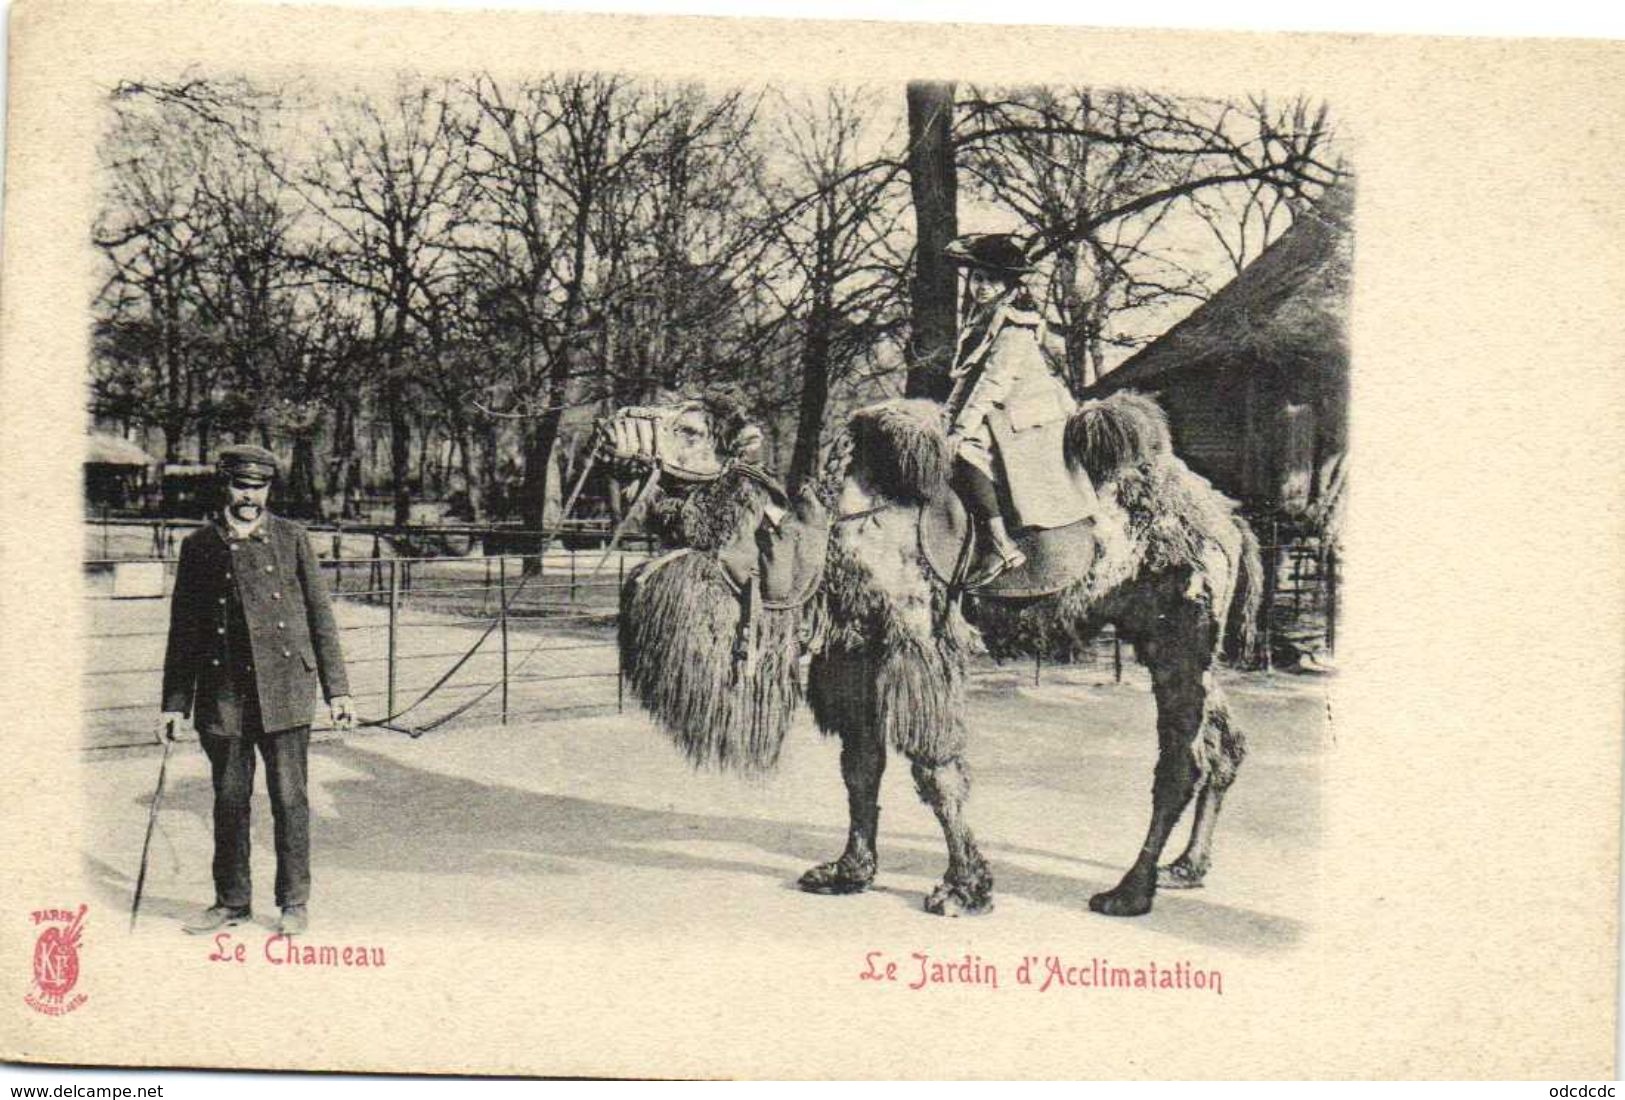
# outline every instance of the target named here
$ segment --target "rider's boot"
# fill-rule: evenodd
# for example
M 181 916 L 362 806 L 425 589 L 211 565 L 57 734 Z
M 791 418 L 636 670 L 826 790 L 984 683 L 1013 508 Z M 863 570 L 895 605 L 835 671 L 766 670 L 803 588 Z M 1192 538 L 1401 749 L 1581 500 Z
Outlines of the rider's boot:
M 1024 553 L 1009 535 L 1002 515 L 987 518 L 979 524 L 978 541 L 982 548 L 978 558 L 967 573 L 965 582 L 967 587 L 975 588 L 988 584 L 1006 572 L 1020 567 L 1026 563 L 1026 557 Z

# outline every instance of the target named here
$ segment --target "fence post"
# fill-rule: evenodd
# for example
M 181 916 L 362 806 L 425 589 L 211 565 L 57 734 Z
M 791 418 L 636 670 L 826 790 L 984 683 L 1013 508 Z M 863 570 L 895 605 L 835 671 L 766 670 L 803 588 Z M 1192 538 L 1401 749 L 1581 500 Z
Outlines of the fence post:
M 1326 646 L 1328 653 L 1335 654 L 1338 613 L 1338 556 L 1335 548 L 1327 551 L 1324 557 L 1326 604 Z
M 617 713 L 624 712 L 624 663 L 622 655 L 622 649 L 617 638 L 615 647 L 617 662 L 616 676 L 617 688 Z M 618 557 L 616 603 L 618 613 L 620 605 L 620 593 L 625 589 L 625 559 L 623 554 Z M 619 614 L 617 614 L 617 634 L 619 631 Z
M 499 615 L 501 639 L 501 655 L 502 667 L 501 724 L 506 725 L 508 720 L 509 706 L 509 646 L 508 611 L 506 593 L 506 558 L 498 558 L 499 590 Z
M 1266 548 L 1264 590 L 1261 611 L 1262 620 L 1260 633 L 1262 646 L 1263 667 L 1265 671 L 1273 671 L 1273 651 L 1272 628 L 1273 611 L 1278 592 L 1278 566 L 1280 553 L 1279 520 L 1271 519 L 1269 529 L 1269 544 Z
M 1113 631 L 1113 655 L 1114 683 L 1122 683 L 1122 649 L 1120 636 L 1114 626 Z
M 569 585 L 568 606 L 573 608 L 576 598 L 577 587 L 576 550 L 568 550 L 569 558 Z
M 1033 680 L 1034 686 L 1039 686 L 1042 666 L 1042 656 L 1041 652 L 1035 649 L 1034 679 Z
M 392 719 L 395 715 L 397 664 L 398 607 L 399 603 L 399 578 L 396 559 L 391 558 L 389 565 L 389 596 L 388 619 L 386 712 Z
M 110 544 L 109 507 L 103 503 L 102 508 L 102 557 L 104 561 L 110 558 Z

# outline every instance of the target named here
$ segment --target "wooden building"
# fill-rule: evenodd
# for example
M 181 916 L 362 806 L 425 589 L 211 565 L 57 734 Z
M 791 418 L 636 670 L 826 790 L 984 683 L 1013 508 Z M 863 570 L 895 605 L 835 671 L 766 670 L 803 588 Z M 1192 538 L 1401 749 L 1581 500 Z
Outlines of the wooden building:
M 1227 285 L 1175 326 L 1091 387 L 1084 396 L 1099 397 L 1124 388 L 1156 395 L 1168 411 L 1177 452 L 1196 470 L 1255 513 L 1297 518 L 1314 511 L 1337 478 L 1347 444 L 1349 365 L 1347 319 L 1352 257 L 1351 194 L 1347 185 L 1332 189 Z
M 155 487 L 151 476 L 160 464 L 137 444 L 110 432 L 91 430 L 87 435 L 83 464 L 84 496 L 86 506 L 95 511 L 134 508 L 140 507 Z

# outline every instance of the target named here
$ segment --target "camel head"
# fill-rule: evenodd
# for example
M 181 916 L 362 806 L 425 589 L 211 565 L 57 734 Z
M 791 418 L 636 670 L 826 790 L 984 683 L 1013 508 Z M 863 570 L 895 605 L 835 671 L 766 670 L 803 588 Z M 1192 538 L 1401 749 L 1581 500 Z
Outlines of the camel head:
M 787 507 L 783 490 L 758 465 L 763 433 L 747 420 L 742 402 L 726 391 L 668 405 L 624 408 L 599 424 L 600 454 L 614 466 L 646 478 L 644 529 L 675 550 L 633 568 L 622 589 L 619 640 L 624 674 L 639 700 L 694 764 L 760 772 L 772 767 L 801 695 L 798 666 L 803 613 L 821 579 L 828 524 L 796 503 Z
M 733 394 L 723 391 L 669 404 L 624 407 L 597 423 L 598 438 L 605 456 L 616 466 L 646 471 L 655 468 L 675 480 L 700 482 L 714 480 L 730 463 L 759 461 L 763 438 L 760 428 L 748 422 L 742 403 Z

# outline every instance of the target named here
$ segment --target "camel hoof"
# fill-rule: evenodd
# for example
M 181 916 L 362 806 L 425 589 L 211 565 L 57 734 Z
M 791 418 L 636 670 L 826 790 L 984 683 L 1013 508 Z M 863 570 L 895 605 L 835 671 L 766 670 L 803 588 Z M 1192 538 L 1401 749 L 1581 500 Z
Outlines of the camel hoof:
M 1195 889 L 1203 887 L 1208 867 L 1198 866 L 1183 856 L 1173 862 L 1158 869 L 1157 883 L 1159 888 L 1174 889 Z
M 1092 911 L 1108 916 L 1125 917 L 1144 915 L 1152 910 L 1154 892 L 1130 889 L 1120 885 L 1115 889 L 1097 894 L 1090 898 L 1089 906 Z
M 841 859 L 816 866 L 803 874 L 798 881 L 799 888 L 806 892 L 825 895 L 842 895 L 858 893 L 868 890 L 872 884 L 876 870 L 874 863 L 861 863 L 843 856 Z
M 982 915 L 991 911 L 993 907 L 990 885 L 978 888 L 944 882 L 938 885 L 925 900 L 924 907 L 927 912 L 940 916 L 953 917 Z

